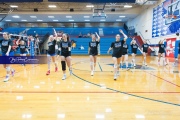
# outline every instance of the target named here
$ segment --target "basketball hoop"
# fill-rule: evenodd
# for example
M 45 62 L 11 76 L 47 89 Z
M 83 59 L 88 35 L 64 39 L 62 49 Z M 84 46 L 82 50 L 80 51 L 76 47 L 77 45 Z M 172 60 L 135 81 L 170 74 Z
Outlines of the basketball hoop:
M 166 25 L 169 24 L 177 19 L 177 16 L 175 15 L 166 15 L 165 18 L 165 23 Z

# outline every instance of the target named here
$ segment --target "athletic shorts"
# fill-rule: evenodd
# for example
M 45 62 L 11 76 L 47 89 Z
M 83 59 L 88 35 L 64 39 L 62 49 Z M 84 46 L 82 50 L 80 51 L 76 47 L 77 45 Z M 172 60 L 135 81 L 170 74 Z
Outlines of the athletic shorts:
M 88 54 L 94 56 L 98 55 L 98 53 L 91 53 L 91 52 Z
M 56 54 L 55 53 L 51 54 L 48 53 L 47 56 L 55 56 Z
M 122 53 L 118 53 L 120 54 L 112 54 L 112 57 L 118 58 L 122 57 Z
M 71 56 L 71 53 L 61 53 L 61 56 L 64 56 L 65 58 Z
M 132 53 L 137 54 L 137 50 L 133 50 Z
M 10 51 L 12 52 L 9 52 L 9 56 L 14 56 L 14 51 Z M 2 56 L 6 56 L 6 53 L 2 53 Z
M 127 55 L 128 53 L 127 52 L 123 52 L 122 55 Z
M 148 53 L 148 51 L 147 50 L 143 50 L 144 53 Z
M 161 53 L 165 53 L 165 51 L 158 51 L 158 53 L 163 54 Z

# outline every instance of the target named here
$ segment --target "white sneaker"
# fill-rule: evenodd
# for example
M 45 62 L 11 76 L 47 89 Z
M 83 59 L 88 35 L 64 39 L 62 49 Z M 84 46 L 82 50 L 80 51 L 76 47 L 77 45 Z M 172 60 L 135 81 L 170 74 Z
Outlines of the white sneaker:
M 69 70 L 70 74 L 71 76 L 73 72 L 71 71 L 73 70 Z
M 66 79 L 66 75 L 64 74 L 62 78 L 62 80 L 65 80 Z
M 94 71 L 91 71 L 91 76 L 95 75 L 94 74 Z
M 145 63 L 145 66 L 147 66 L 147 63 Z
M 9 81 L 10 77 L 8 76 L 6 76 L 3 82 L 5 82 Z
M 117 78 L 117 75 L 114 75 L 114 80 L 118 79 Z
M 134 62 L 134 67 L 136 67 L 136 64 Z

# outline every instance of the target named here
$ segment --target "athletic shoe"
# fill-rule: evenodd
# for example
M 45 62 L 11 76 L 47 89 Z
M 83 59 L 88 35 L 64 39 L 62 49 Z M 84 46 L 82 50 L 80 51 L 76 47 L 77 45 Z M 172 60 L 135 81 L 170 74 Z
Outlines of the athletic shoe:
M 11 72 L 12 78 L 14 76 L 15 72 L 15 70 L 11 70 Z
M 4 80 L 4 82 L 5 82 L 9 81 L 10 77 L 8 76 L 6 76 Z
M 66 75 L 64 74 L 62 78 L 62 80 L 65 80 L 66 79 Z
M 46 74 L 47 75 L 51 74 L 50 73 L 50 70 L 48 70 Z
M 95 75 L 94 74 L 93 70 L 92 72 L 91 70 L 91 76 Z
M 58 67 L 55 67 L 55 72 L 59 71 L 58 70 Z
M 117 78 L 117 75 L 114 75 L 114 80 L 118 79 Z
M 145 66 L 147 66 L 147 63 L 145 63 Z
M 71 76 L 72 74 L 72 70 L 69 70 L 70 74 Z
M 134 67 L 136 67 L 136 64 L 134 62 Z

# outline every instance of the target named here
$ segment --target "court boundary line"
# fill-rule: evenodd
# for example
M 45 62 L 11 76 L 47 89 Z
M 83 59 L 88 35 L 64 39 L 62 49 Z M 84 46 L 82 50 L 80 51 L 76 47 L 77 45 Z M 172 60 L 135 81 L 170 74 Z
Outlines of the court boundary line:
M 104 89 L 110 90 L 115 92 L 120 93 L 131 96 L 138 98 L 139 98 L 152 101 L 162 103 L 176 106 L 180 106 L 180 104 L 173 103 L 160 100 L 158 100 L 150 98 L 137 95 L 136 95 L 129 93 L 118 90 L 117 90 L 110 88 L 109 89 L 108 87 Z M 80 77 L 73 73 L 73 75 L 81 80 L 82 80 L 88 83 L 92 84 L 96 86 L 100 87 L 102 86 L 95 83 L 91 82 Z
M 103 72 L 102 68 L 99 62 L 98 63 L 99 67 L 101 71 L 102 72 Z

